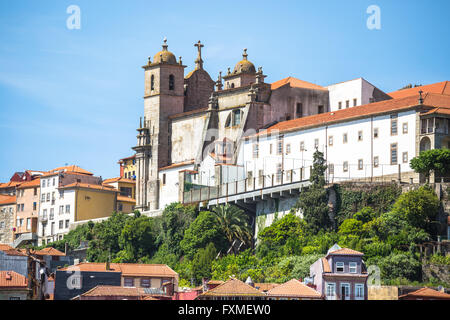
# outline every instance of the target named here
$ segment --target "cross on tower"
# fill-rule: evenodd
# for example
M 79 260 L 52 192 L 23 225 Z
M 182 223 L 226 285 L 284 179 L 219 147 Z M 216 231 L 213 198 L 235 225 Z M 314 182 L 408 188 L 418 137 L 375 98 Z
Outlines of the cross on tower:
M 202 45 L 200 39 L 194 46 L 198 48 L 198 56 L 196 60 L 195 61 L 196 65 L 196 69 L 203 69 L 203 61 L 201 57 L 201 48 L 205 47 L 204 46 L 203 43 Z
M 247 52 L 247 48 L 244 48 L 243 51 L 243 56 L 244 60 L 247 60 L 248 55 Z

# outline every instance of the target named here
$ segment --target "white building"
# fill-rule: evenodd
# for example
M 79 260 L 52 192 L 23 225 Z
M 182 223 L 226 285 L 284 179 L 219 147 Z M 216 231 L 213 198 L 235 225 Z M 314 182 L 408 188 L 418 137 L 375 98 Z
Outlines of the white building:
M 392 98 L 363 78 L 359 78 L 353 80 L 342 82 L 327 86 L 329 93 L 329 99 L 330 111 L 335 111 L 348 108 L 385 100 Z

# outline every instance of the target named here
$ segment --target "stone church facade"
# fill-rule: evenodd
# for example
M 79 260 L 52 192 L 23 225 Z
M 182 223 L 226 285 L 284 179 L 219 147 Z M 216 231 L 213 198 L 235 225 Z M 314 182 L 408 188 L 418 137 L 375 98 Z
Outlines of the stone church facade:
M 289 77 L 273 83 L 266 83 L 262 67 L 257 68 L 248 58 L 247 48 L 243 52 L 242 57 L 236 64 L 232 71 L 230 67 L 224 75 L 220 72 L 215 82 L 203 67 L 202 52 L 203 45 L 200 41 L 194 45 L 199 50 L 194 69 L 186 74 L 184 63 L 168 50 L 166 38 L 161 50 L 143 67 L 145 76 L 144 115 L 137 130 L 137 144 L 133 149 L 136 153 L 136 210 L 158 214 L 170 202 L 181 201 L 187 172 L 190 178 L 200 179 L 196 173 L 209 161 L 208 167 L 236 166 L 238 152 L 244 137 L 254 134 L 279 122 L 327 112 L 330 110 L 329 92 L 327 88 L 294 78 Z M 221 183 L 222 171 L 207 175 L 210 180 L 212 176 L 215 181 L 195 181 L 196 184 L 216 185 Z

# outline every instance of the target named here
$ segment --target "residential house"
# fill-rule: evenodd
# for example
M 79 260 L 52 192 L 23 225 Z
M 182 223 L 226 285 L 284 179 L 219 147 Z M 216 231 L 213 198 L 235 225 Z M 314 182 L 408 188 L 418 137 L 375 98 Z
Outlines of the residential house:
M 328 300 L 367 300 L 367 281 L 368 275 L 366 267 L 362 259 L 363 253 L 350 249 L 340 247 L 336 244 L 330 249 L 325 257 L 317 260 L 310 268 L 310 277 L 312 277 L 312 283 L 316 286 L 316 290 L 322 294 Z
M 125 287 L 142 288 L 145 294 L 164 299 L 172 299 L 175 293 L 178 289 L 178 274 L 166 265 L 150 264 L 105 263 L 82 263 L 65 268 L 59 269 L 55 272 L 55 300 L 67 300 L 84 293 L 99 285 L 105 285 Z M 66 282 L 73 283 L 72 290 L 68 290 Z
M 425 287 L 413 292 L 399 296 L 398 299 L 401 300 L 450 300 L 450 294 L 446 293 L 442 291 L 437 291 L 430 288 Z
M 103 181 L 103 185 L 106 185 L 111 186 L 118 190 L 120 192 L 119 195 L 121 196 L 130 198 L 135 199 L 136 181 L 134 180 L 122 177 L 119 177 L 115 178 L 107 179 Z
M 0 195 L 0 243 L 12 245 L 14 238 L 14 220 L 16 209 L 16 196 L 4 195 Z
M 135 180 L 136 178 L 136 155 L 135 155 L 125 158 L 119 160 L 118 164 L 120 165 L 120 177 L 122 178 Z
M 285 283 L 277 286 L 267 291 L 267 296 L 269 300 L 323 300 L 323 295 L 312 287 L 308 286 L 296 279 L 293 279 Z
M 40 193 L 40 179 L 39 177 L 33 180 L 24 182 L 17 186 L 16 190 L 17 207 L 15 217 L 16 224 L 15 225 L 14 235 L 15 247 L 24 242 L 27 242 L 37 246 L 38 219 L 39 215 Z
M 28 285 L 28 281 L 26 277 L 14 271 L 0 271 L 0 300 L 27 300 L 29 293 Z
M 198 296 L 195 300 L 264 300 L 267 295 L 254 287 L 237 279 L 232 278 L 214 288 L 203 293 Z
M 86 221 L 110 216 L 116 207 L 116 193 L 118 192 L 111 187 L 102 186 L 102 181 L 101 177 L 96 177 L 91 173 L 77 166 L 69 166 L 52 170 L 48 173 L 43 175 L 40 180 L 41 182 L 39 226 L 38 236 L 40 244 L 50 243 L 62 239 L 64 235 L 68 233 L 72 224 L 82 221 Z
M 10 245 L 0 244 L 0 271 L 14 271 L 28 278 L 28 258 L 26 254 L 17 250 Z

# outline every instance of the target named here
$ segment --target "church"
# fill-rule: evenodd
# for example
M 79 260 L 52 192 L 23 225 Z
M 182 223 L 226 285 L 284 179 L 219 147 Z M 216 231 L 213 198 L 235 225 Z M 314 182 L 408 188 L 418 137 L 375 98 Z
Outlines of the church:
M 236 168 L 244 166 L 238 159 L 238 155 L 246 138 L 279 123 L 328 112 L 335 109 L 354 107 L 362 104 L 391 99 L 389 96 L 362 78 L 324 87 L 298 79 L 290 77 L 271 83 L 266 83 L 262 67 L 256 68 L 249 58 L 247 49 L 243 49 L 242 56 L 233 68 L 224 73 L 220 72 L 215 82 L 203 67 L 202 50 L 204 46 L 200 41 L 194 44 L 198 52 L 194 69 L 186 74 L 182 59 L 169 51 L 166 38 L 161 50 L 143 66 L 145 77 L 144 114 L 140 121 L 137 138 L 137 144 L 133 149 L 136 153 L 136 209 L 151 215 L 159 215 L 165 206 L 173 202 L 183 202 L 183 193 L 193 186 L 214 186 L 230 180 L 230 175 L 234 175 L 234 179 L 245 178 L 245 172 Z

